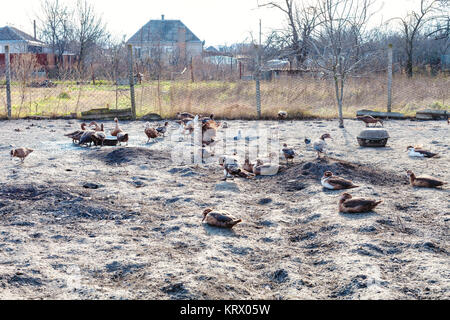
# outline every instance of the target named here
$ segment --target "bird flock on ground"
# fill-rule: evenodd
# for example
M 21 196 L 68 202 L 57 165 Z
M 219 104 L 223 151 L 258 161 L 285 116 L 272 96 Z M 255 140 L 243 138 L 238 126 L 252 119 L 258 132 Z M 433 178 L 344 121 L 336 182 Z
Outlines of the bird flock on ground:
M 257 176 L 272 176 L 278 174 L 281 165 L 272 163 L 279 154 L 272 152 L 267 159 L 258 159 L 254 164 L 247 158 L 241 168 L 236 158 L 224 155 L 219 157 L 219 164 L 223 169 L 224 176 L 223 181 L 237 177 L 248 179 L 253 179 Z M 128 146 L 129 134 L 122 129 L 116 117 L 115 121 L 115 128 L 107 135 L 103 124 L 99 125 L 95 120 L 89 124 L 83 123 L 80 130 L 64 135 L 81 146 L 104 146 L 105 142 L 112 137 L 117 140 L 118 144 L 126 143 Z M 181 135 L 192 135 L 197 127 L 202 129 L 202 141 L 203 147 L 214 147 L 216 135 L 220 127 L 226 129 L 229 125 L 225 122 L 221 123 L 216 121 L 214 114 L 204 117 L 185 112 L 176 114 L 178 127 Z M 372 211 L 384 201 L 378 200 L 362 198 L 354 198 L 350 193 L 343 193 L 339 200 L 339 213 L 364 213 Z M 207 208 L 203 213 L 203 221 L 212 226 L 230 229 L 242 222 L 242 219 L 237 219 L 227 212 L 223 212 Z M 322 186 L 329 190 L 346 190 L 358 188 L 352 181 L 336 176 L 330 171 L 326 171 L 320 181 Z M 417 177 L 410 169 L 407 173 L 411 186 L 426 188 L 440 188 L 448 183 L 432 177 Z M 312 144 L 312 148 L 317 154 L 317 158 L 326 157 L 327 139 L 333 139 L 330 134 L 326 133 L 314 142 L 306 137 L 304 141 L 307 146 Z M 144 132 L 148 139 L 147 143 L 160 137 L 165 137 L 169 127 L 169 122 L 165 122 L 163 126 L 153 127 L 147 121 Z M 408 157 L 417 158 L 437 158 L 438 154 L 425 150 L 420 146 L 407 146 Z M 281 151 L 287 165 L 294 163 L 296 152 L 285 143 Z M 27 148 L 16 148 L 11 151 L 11 157 L 19 158 L 22 162 L 35 150 Z M 384 124 L 381 120 L 369 116 L 357 117 L 367 125 L 372 124 Z M 289 114 L 285 111 L 280 111 L 277 118 L 281 121 L 286 120 Z M 235 140 L 242 139 L 241 131 Z

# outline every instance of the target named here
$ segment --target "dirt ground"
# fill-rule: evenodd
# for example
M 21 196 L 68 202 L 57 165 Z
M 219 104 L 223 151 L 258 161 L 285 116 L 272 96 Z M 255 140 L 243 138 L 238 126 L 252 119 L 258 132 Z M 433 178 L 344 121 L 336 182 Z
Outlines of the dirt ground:
M 450 249 L 449 245 L 450 193 L 448 184 L 443 190 L 415 189 L 408 184 L 406 170 L 410 169 L 419 175 L 429 175 L 450 182 L 449 150 L 450 144 L 449 125 L 445 122 L 386 121 L 385 126 L 391 137 L 385 149 L 365 149 L 359 147 L 355 138 L 364 127 L 361 122 L 347 121 L 345 130 L 338 129 L 337 121 L 259 122 L 261 128 L 279 127 L 280 140 L 295 148 L 298 154 L 293 165 L 283 165 L 278 176 L 222 182 L 222 171 L 215 158 L 203 165 L 183 165 L 172 161 L 172 151 L 187 144 L 167 137 L 147 145 L 142 122 L 123 123 L 122 127 L 131 134 L 129 146 L 80 148 L 63 135 L 79 128 L 79 122 L 64 120 L 42 121 L 22 120 L 0 123 L 0 249 L 0 299 L 309 299 L 450 299 Z M 319 179 L 326 169 L 350 179 L 362 187 L 352 190 L 350 194 L 384 200 L 374 213 L 356 215 L 339 214 L 337 204 L 341 192 L 323 190 Z M 208 207 L 227 211 L 245 221 L 232 231 L 215 229 L 201 224 L 203 210 Z M 328 131 L 334 138 L 329 144 L 329 160 L 316 160 L 316 154 L 304 142 L 305 137 L 315 139 Z M 419 145 L 441 154 L 440 158 L 423 160 L 410 159 L 405 151 L 408 145 Z M 18 159 L 11 160 L 9 153 L 13 146 L 36 149 L 22 165 Z M 255 126 L 255 122 L 229 121 L 231 131 Z M 106 129 L 113 129 L 113 123 L 106 122 Z

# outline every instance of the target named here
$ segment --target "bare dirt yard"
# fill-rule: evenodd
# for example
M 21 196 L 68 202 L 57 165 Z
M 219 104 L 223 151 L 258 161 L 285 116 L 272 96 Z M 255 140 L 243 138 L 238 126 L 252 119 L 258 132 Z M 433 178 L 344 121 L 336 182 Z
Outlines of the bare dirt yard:
M 391 137 L 386 148 L 366 149 L 359 147 L 356 137 L 365 126 L 359 121 L 346 121 L 346 130 L 338 129 L 337 121 L 260 122 L 262 128 L 279 127 L 280 141 L 295 148 L 298 154 L 293 165 L 283 164 L 278 176 L 222 182 L 223 173 L 215 158 L 203 165 L 185 165 L 173 163 L 171 154 L 175 147 L 187 142 L 172 141 L 170 136 L 147 145 L 143 122 L 124 122 L 121 127 L 130 133 L 129 146 L 81 148 L 63 135 L 79 128 L 79 121 L 57 120 L 42 121 L 22 120 L 0 123 L 0 257 L 0 299 L 368 299 L 450 299 L 450 293 L 450 190 L 448 185 L 441 190 L 417 189 L 409 186 L 406 170 L 410 169 L 419 175 L 426 174 L 450 182 L 450 126 L 445 122 L 386 121 L 385 126 Z M 319 179 L 327 169 L 362 186 L 349 192 L 356 197 L 369 197 L 385 201 L 374 212 L 360 215 L 339 214 L 338 207 L 339 191 L 324 191 Z M 213 228 L 201 224 L 203 210 L 209 207 L 227 211 L 245 221 L 231 231 Z M 329 142 L 329 160 L 316 160 L 316 154 L 304 142 L 305 137 L 315 139 L 328 132 L 335 138 Z M 408 145 L 420 145 L 442 156 L 434 159 L 410 159 L 405 151 Z M 13 146 L 36 149 L 22 165 L 18 159 L 11 160 L 9 153 Z M 254 126 L 255 122 L 229 121 L 230 131 Z M 114 124 L 106 122 L 108 132 Z

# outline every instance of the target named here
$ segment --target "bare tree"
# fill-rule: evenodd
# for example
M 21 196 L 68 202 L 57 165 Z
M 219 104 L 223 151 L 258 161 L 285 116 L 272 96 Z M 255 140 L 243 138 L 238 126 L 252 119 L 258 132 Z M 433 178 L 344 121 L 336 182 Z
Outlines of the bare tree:
M 401 29 L 404 40 L 404 50 L 406 54 L 406 72 L 410 79 L 413 75 L 413 62 L 415 46 L 417 38 L 419 37 L 422 29 L 431 19 L 436 18 L 437 9 L 438 9 L 440 5 L 445 3 L 448 1 L 436 0 L 420 0 L 420 10 L 416 11 L 413 10 L 404 17 L 398 17 L 391 19 L 391 21 L 396 20 L 400 21 Z
M 313 60 L 315 67 L 326 75 L 330 76 L 333 80 L 335 87 L 339 116 L 339 127 L 344 129 L 343 112 L 343 108 L 345 81 L 352 74 L 362 67 L 372 56 L 370 52 L 364 52 L 367 23 L 372 15 L 370 11 L 375 0 L 318 0 L 317 12 L 320 25 L 314 32 L 311 44 L 315 54 Z
M 291 62 L 295 62 L 296 66 L 299 67 L 304 64 L 308 56 L 310 50 L 309 46 L 311 34 L 317 25 L 317 11 L 315 6 L 309 1 L 302 1 L 299 3 L 295 0 L 284 0 L 282 1 L 274 1 L 258 4 L 259 7 L 266 7 L 278 9 L 284 14 L 288 22 L 288 29 L 282 31 L 276 36 L 272 35 L 273 39 L 278 41 L 279 45 L 281 45 L 284 52 L 283 56 L 290 58 Z
M 81 70 L 83 69 L 87 54 L 89 50 L 97 45 L 101 41 L 106 39 L 108 34 L 106 30 L 106 25 L 102 22 L 102 18 L 96 14 L 94 7 L 85 0 L 78 0 L 77 3 L 76 9 L 74 33 L 78 48 L 79 66 Z

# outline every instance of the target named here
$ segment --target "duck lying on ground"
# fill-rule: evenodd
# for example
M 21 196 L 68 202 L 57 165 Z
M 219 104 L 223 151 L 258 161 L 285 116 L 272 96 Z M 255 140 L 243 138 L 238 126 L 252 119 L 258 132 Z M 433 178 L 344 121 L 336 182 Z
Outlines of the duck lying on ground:
M 375 209 L 379 205 L 384 201 L 378 201 L 370 199 L 361 198 L 357 198 L 353 199 L 351 195 L 345 192 L 341 197 L 339 204 L 339 211 L 342 213 L 364 213 L 369 212 Z
M 341 178 L 333 175 L 333 173 L 329 171 L 327 171 L 322 178 L 321 181 L 322 186 L 327 189 L 332 190 L 340 190 L 347 189 L 358 188 L 359 186 L 354 185 L 352 181 Z
M 212 209 L 206 209 L 203 213 L 203 218 L 202 222 L 206 221 L 207 224 L 211 226 L 222 228 L 231 229 L 238 224 L 242 222 L 242 219 L 238 219 L 226 212 L 216 211 Z
M 410 170 L 407 171 L 407 176 L 409 177 L 411 186 L 417 187 L 430 188 L 436 188 L 441 187 L 447 184 L 447 183 L 435 178 L 431 177 L 424 177 L 426 176 L 416 177 L 416 175 Z

